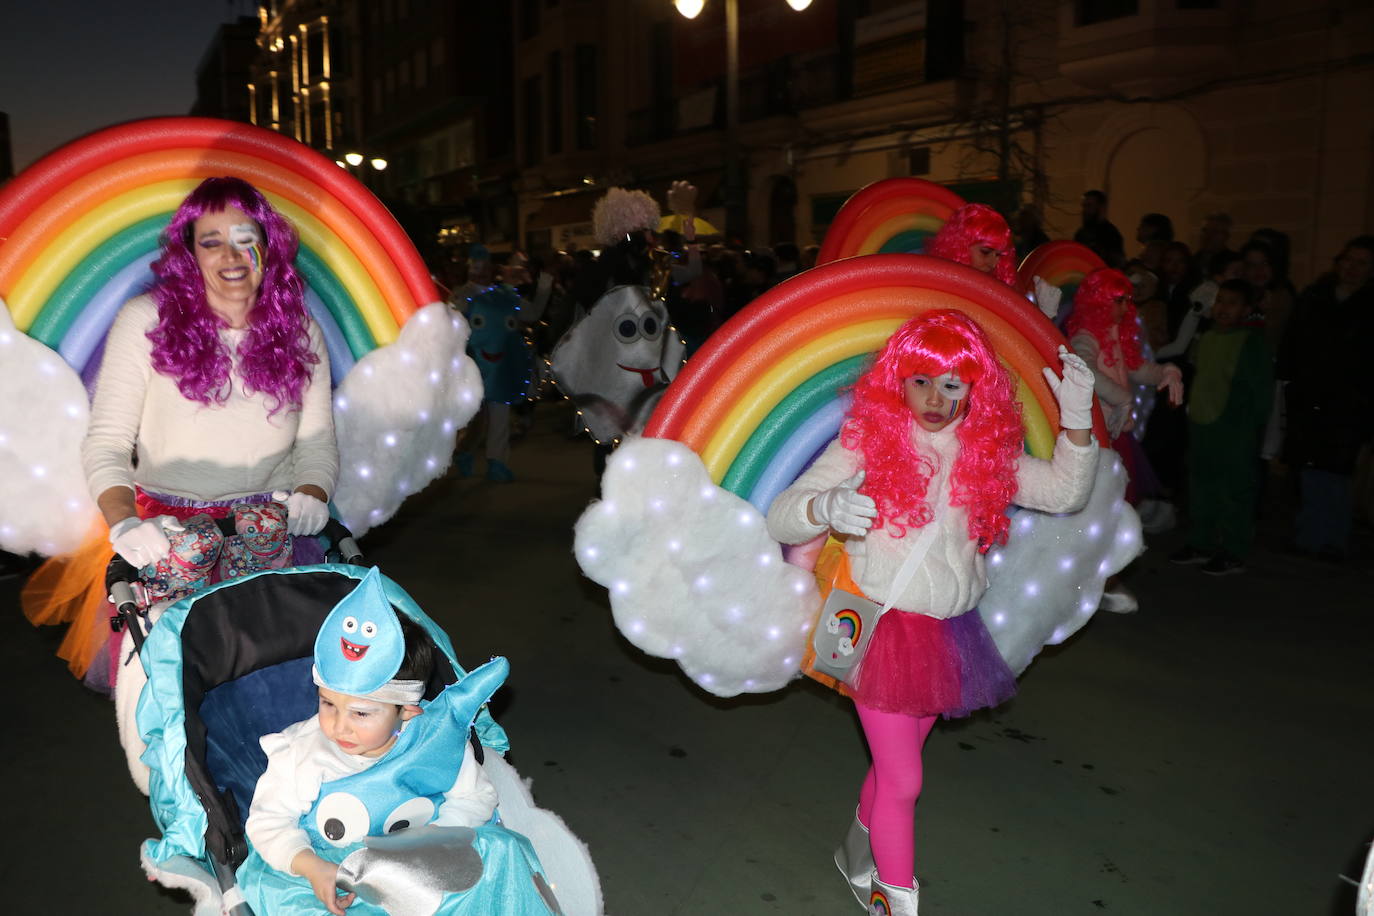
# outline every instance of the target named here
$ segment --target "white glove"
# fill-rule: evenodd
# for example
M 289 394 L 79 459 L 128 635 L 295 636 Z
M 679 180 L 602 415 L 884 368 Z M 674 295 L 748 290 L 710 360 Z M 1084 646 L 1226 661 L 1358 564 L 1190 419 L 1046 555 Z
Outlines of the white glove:
M 1041 312 L 1052 322 L 1057 318 L 1059 306 L 1062 296 L 1062 290 L 1058 287 L 1048 283 L 1036 275 L 1033 279 L 1034 289 L 1034 301 Z
M 1176 364 L 1163 364 L 1164 376 L 1157 386 L 1157 390 L 1167 390 L 1169 401 L 1174 406 L 1178 406 L 1183 402 L 1184 389 L 1181 370 Z
M 293 492 L 284 500 L 288 513 L 287 531 L 292 535 L 315 535 L 321 531 L 329 519 L 329 511 L 326 503 L 308 494 L 300 492 Z
M 170 545 L 165 531 L 183 531 L 183 527 L 173 515 L 163 515 L 144 520 L 134 516 L 122 520 L 110 528 L 109 539 L 117 554 L 133 566 L 140 569 L 153 564 L 170 555 Z
M 877 515 L 876 502 L 870 497 L 858 492 L 867 472 L 861 470 L 853 476 L 840 484 L 813 497 L 810 506 L 811 515 L 817 522 L 826 526 L 838 533 L 862 537 L 867 533 Z
M 1094 392 L 1094 373 L 1079 356 L 1069 351 L 1064 345 L 1059 345 L 1058 354 L 1063 365 L 1063 377 L 1062 381 L 1047 367 L 1041 369 L 1058 402 L 1061 426 L 1067 430 L 1092 428 L 1092 411 Z

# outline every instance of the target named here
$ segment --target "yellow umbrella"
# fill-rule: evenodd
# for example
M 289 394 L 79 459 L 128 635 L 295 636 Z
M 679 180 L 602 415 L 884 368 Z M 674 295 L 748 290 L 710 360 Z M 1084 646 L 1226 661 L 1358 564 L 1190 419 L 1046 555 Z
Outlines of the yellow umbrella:
M 679 232 L 683 232 L 683 216 L 673 213 L 661 217 L 659 225 L 659 232 L 671 230 Z M 700 216 L 695 216 L 694 221 L 696 236 L 722 235 L 722 232 Z

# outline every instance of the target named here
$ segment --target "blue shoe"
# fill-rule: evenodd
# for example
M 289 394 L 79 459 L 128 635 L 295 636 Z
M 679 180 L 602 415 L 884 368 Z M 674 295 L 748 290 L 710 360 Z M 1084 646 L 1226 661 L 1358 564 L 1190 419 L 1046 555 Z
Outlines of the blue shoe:
M 460 452 L 455 455 L 454 464 L 459 475 L 466 478 L 472 476 L 474 461 L 474 457 L 472 453 Z
M 490 481 L 501 483 L 507 483 L 514 481 L 514 475 L 510 468 L 502 462 L 497 460 L 489 460 L 487 464 L 486 478 Z

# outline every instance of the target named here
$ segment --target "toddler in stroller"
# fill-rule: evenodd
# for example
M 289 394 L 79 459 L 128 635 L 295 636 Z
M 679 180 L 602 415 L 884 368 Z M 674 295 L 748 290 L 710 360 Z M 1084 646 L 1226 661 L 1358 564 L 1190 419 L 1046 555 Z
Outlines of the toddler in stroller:
M 347 912 L 360 916 L 499 913 L 517 916 L 596 916 L 602 911 L 595 873 L 585 849 L 554 814 L 535 808 L 517 773 L 499 756 L 508 745 L 484 704 L 506 677 L 507 663 L 499 657 L 467 674 L 457 663 L 447 638 L 404 592 L 377 572 L 349 566 L 325 565 L 264 572 L 209 588 L 169 607 L 139 652 L 149 679 L 137 706 L 153 811 L 164 836 L 145 842 L 141 857 L 151 878 L 193 892 L 197 916 Z M 411 662 L 401 671 L 408 630 Z M 251 811 L 246 831 L 239 812 Z M 336 898 L 335 881 L 347 894 Z

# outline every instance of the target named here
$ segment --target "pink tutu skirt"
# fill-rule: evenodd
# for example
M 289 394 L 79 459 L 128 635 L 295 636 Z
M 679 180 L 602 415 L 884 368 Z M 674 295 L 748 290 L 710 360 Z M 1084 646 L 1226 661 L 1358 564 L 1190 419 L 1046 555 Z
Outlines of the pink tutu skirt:
M 853 684 L 846 684 L 813 669 L 814 654 L 809 647 L 802 665 L 803 673 L 852 698 L 856 703 L 879 711 L 921 717 L 938 715 L 947 718 L 965 717 L 977 709 L 995 706 L 1011 698 L 1016 692 L 1016 677 L 1004 661 L 976 608 L 954 618 L 941 618 L 894 608 L 879 618 Z M 862 593 L 849 574 L 848 558 L 838 544 L 828 544 L 816 563 L 816 575 L 824 596 L 833 585 L 858 594 Z

